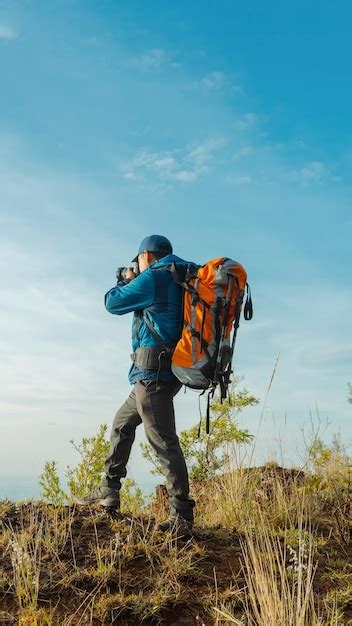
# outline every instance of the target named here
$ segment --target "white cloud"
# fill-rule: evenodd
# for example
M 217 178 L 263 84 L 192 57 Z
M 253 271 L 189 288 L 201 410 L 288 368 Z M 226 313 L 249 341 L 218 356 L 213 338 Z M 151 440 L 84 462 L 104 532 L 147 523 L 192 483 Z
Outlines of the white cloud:
M 313 161 L 305 167 L 302 168 L 298 173 L 299 177 L 303 180 L 311 180 L 316 181 L 321 180 L 322 177 L 326 175 L 328 170 L 325 164 L 321 162 L 317 161 Z
M 253 181 L 252 180 L 251 176 L 247 175 L 240 175 L 242 176 L 236 176 L 231 179 L 231 182 L 236 185 L 247 185 L 251 183 Z
M 214 71 L 207 74 L 198 80 L 194 82 L 194 87 L 208 91 L 219 91 L 229 87 L 233 91 L 242 92 L 241 86 L 234 85 L 224 72 L 220 71 Z
M 141 66 L 147 68 L 152 68 L 159 67 L 166 61 L 167 57 L 165 50 L 157 48 L 155 48 L 150 50 L 150 51 L 139 57 L 138 61 Z
M 121 163 L 121 169 L 124 179 L 137 180 L 146 172 L 157 174 L 160 178 L 171 178 L 177 171 L 178 164 L 174 156 L 169 151 L 161 152 L 154 152 L 140 151 L 130 160 Z
M 226 144 L 226 139 L 219 137 L 215 138 L 211 138 L 192 147 L 188 147 L 171 151 L 151 152 L 143 151 L 138 152 L 132 159 L 122 162 L 120 167 L 123 177 L 128 180 L 135 180 L 142 179 L 149 174 L 155 176 L 160 180 L 164 182 L 178 181 L 187 183 L 192 182 L 199 178 L 207 172 L 211 161 L 215 152 L 221 150 Z
M 224 137 L 214 137 L 216 138 L 211 138 L 202 142 L 192 149 L 190 151 L 188 155 L 188 160 L 193 161 L 196 165 L 201 166 L 208 162 L 212 157 L 215 152 L 222 149 L 226 145 L 227 141 Z
M 165 66 L 170 67 L 176 69 L 180 67 L 180 64 L 172 60 L 170 56 L 166 50 L 159 48 L 153 48 L 138 56 L 133 57 L 127 61 L 127 66 L 133 67 L 145 71 L 154 70 L 158 70 Z
M 246 113 L 240 116 L 234 121 L 233 126 L 236 130 L 246 130 L 254 126 L 258 121 L 258 117 L 255 113 L 249 112 Z
M 12 40 L 17 38 L 19 34 L 15 32 L 12 28 L 3 26 L 0 25 L 0 39 L 7 40 Z
M 173 176 L 174 179 L 183 182 L 191 182 L 195 180 L 196 180 L 199 175 L 195 169 L 194 171 L 188 170 L 180 170 L 176 172 L 175 172 Z
M 123 172 L 123 177 L 127 180 L 132 180 L 134 181 L 138 180 L 138 177 L 135 172 L 126 170 L 126 171 Z
M 330 168 L 326 163 L 319 161 L 312 161 L 307 164 L 301 168 L 296 170 L 292 170 L 288 172 L 288 178 L 291 180 L 302 183 L 303 185 L 307 185 L 311 183 L 319 183 L 325 181 L 333 182 L 337 182 L 341 181 L 341 177 L 333 174 Z
M 244 146 L 237 151 L 234 155 L 234 159 L 239 159 L 253 155 L 255 151 L 255 149 L 253 146 L 249 145 L 245 146 Z
M 226 77 L 224 73 L 219 71 L 217 72 L 212 72 L 206 75 L 194 84 L 199 87 L 201 87 L 207 90 L 217 90 L 221 89 L 226 86 L 228 82 Z
M 140 152 L 135 158 L 134 162 L 136 166 L 148 167 L 151 169 L 158 171 L 171 171 L 177 166 L 177 162 L 170 152 L 151 153 L 145 152 Z

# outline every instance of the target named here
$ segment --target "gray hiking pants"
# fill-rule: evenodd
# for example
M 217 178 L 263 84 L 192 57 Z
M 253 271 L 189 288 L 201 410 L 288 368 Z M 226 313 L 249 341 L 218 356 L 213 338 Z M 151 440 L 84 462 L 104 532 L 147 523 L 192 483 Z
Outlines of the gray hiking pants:
M 166 480 L 166 488 L 169 496 L 171 516 L 178 513 L 188 520 L 193 521 L 193 508 L 196 502 L 189 497 L 189 484 L 188 473 L 184 457 L 176 432 L 173 399 L 182 386 L 178 382 L 167 383 L 159 381 L 157 386 L 155 380 L 144 380 L 136 383 L 128 399 L 116 413 L 113 423 L 110 441 L 110 449 L 105 465 L 105 476 L 103 480 L 103 485 L 119 490 L 121 486 L 120 479 L 126 476 L 126 467 L 134 440 L 136 427 L 143 422 L 147 440 L 152 447 L 163 469 L 164 476 Z

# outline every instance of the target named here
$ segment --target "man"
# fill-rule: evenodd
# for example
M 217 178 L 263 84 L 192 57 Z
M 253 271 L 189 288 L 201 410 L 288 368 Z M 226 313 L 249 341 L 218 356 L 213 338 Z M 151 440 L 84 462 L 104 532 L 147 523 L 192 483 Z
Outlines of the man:
M 163 469 L 170 503 L 170 518 L 157 526 L 161 531 L 173 530 L 179 535 L 189 536 L 193 523 L 194 500 L 189 498 L 189 484 L 187 468 L 176 432 L 173 399 L 182 386 L 171 370 L 171 356 L 169 351 L 177 342 L 180 336 L 182 321 L 182 289 L 173 279 L 168 267 L 172 263 L 187 263 L 173 254 L 171 242 L 161 235 L 152 235 L 143 239 L 133 263 L 138 262 L 140 275 L 129 269 L 125 280 L 119 281 L 105 296 L 105 307 L 110 313 L 118 315 L 134 312 L 132 331 L 133 362 L 129 372 L 129 381 L 134 387 L 127 400 L 115 415 L 110 440 L 110 450 L 105 465 L 105 474 L 100 487 L 87 497 L 80 499 L 80 503 L 98 503 L 106 507 L 118 509 L 120 505 L 119 492 L 122 478 L 126 476 L 126 467 L 134 440 L 136 427 L 143 422 L 146 435 Z

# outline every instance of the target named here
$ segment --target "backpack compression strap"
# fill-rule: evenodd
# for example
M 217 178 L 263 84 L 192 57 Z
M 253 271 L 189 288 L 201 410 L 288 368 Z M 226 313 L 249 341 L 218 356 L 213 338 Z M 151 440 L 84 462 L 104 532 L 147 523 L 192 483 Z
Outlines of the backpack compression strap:
M 235 345 L 240 318 L 241 311 L 241 307 L 243 302 L 244 294 L 244 290 L 239 292 L 238 297 L 236 301 L 235 318 L 233 328 L 233 335 L 231 347 L 231 351 L 229 363 L 223 375 L 223 383 L 226 388 L 227 393 L 227 388 L 230 382 L 230 377 L 232 373 L 232 364 Z M 251 292 L 250 287 L 248 283 L 246 283 L 247 296 L 244 308 L 244 316 L 245 320 L 251 320 L 253 316 L 253 306 L 251 296 Z
M 246 283 L 247 296 L 244 308 L 244 316 L 245 320 L 251 320 L 253 316 L 253 305 L 251 295 L 251 291 L 250 287 L 248 283 Z

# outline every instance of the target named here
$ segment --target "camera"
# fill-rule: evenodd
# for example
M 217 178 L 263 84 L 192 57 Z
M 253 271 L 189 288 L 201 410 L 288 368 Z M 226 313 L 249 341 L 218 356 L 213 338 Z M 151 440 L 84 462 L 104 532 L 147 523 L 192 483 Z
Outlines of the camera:
M 134 272 L 135 276 L 136 276 L 140 273 L 139 268 L 137 262 L 132 268 L 132 266 L 126 267 L 118 267 L 116 271 L 116 277 L 118 282 L 127 279 L 127 274 L 129 270 Z

